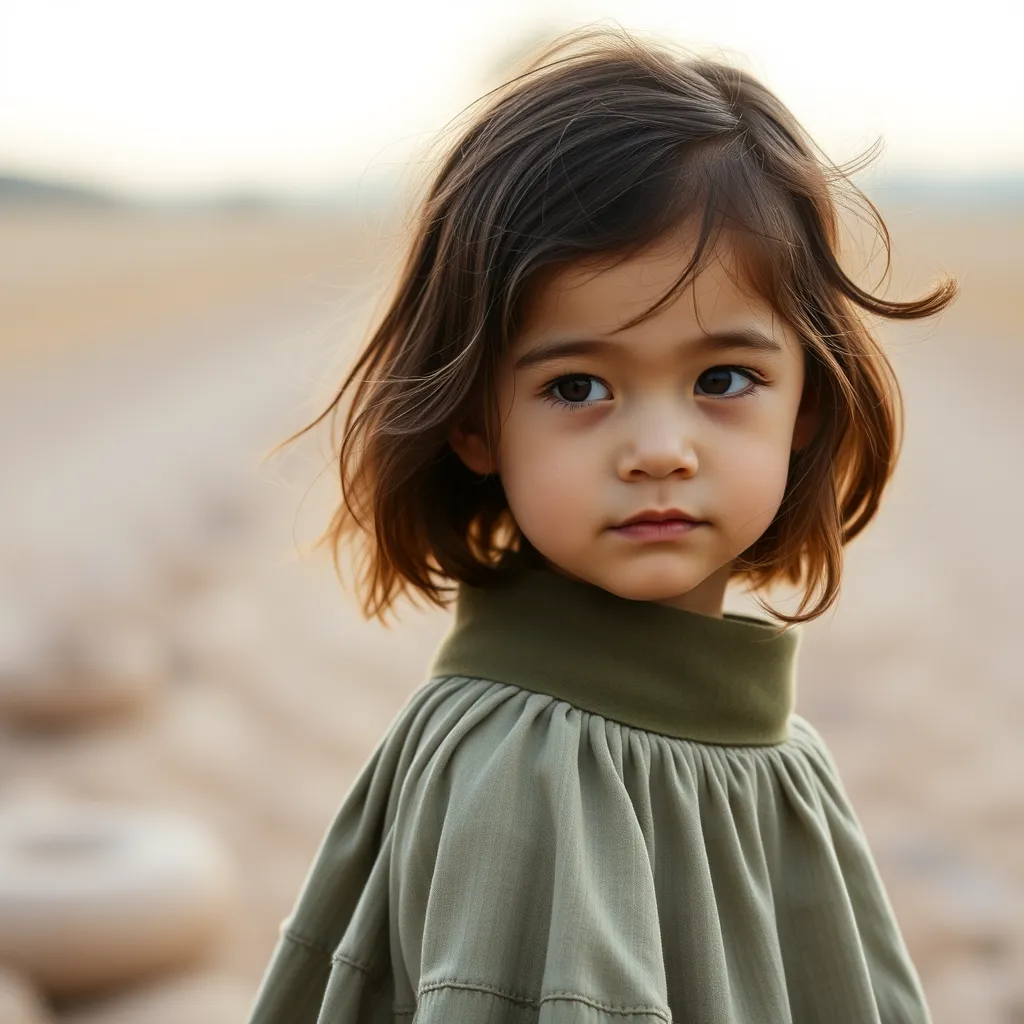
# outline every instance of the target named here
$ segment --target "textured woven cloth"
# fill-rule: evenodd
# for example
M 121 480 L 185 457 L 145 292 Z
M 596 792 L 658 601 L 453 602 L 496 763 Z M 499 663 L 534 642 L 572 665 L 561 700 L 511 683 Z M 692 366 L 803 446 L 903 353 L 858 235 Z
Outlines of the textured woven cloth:
M 323 840 L 293 912 L 285 922 L 250 1017 L 250 1024 L 536 1024 L 872 1024 L 920 1024 L 929 1020 L 924 996 L 865 839 L 822 737 L 794 710 L 799 627 L 781 633 L 767 620 L 727 613 L 722 619 L 623 598 L 545 570 L 529 568 L 498 588 L 460 590 L 455 624 L 438 651 L 427 681 L 406 703 L 351 787 Z

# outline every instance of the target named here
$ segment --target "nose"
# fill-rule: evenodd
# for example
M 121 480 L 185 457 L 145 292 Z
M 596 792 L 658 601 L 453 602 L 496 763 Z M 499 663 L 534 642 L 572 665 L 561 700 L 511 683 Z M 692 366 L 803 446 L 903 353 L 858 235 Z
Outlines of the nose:
M 690 477 L 696 473 L 698 464 L 693 435 L 693 424 L 675 400 L 650 405 L 639 411 L 628 421 L 617 459 L 617 470 L 620 478 L 627 481 L 647 477 L 661 479 L 673 476 Z

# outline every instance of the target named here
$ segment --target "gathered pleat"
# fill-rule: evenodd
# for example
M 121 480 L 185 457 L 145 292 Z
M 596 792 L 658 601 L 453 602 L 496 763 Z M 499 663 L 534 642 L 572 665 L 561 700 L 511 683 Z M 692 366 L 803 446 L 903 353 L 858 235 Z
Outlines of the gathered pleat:
M 352 786 L 327 833 L 270 962 L 250 1024 L 365 1024 L 411 1020 L 416 1024 L 636 1024 L 682 1022 L 689 1024 L 921 1024 L 929 1019 L 921 989 L 861 829 L 820 735 L 800 716 L 792 715 L 788 740 L 767 746 L 731 746 L 700 743 L 622 724 L 546 695 L 488 680 L 453 676 L 433 680 L 411 697 Z

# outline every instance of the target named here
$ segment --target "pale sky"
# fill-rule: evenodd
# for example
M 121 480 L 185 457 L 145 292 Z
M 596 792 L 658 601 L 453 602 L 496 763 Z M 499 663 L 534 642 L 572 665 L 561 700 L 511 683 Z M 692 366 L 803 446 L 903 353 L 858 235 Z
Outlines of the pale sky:
M 0 172 L 67 178 L 153 196 L 228 187 L 313 191 L 394 172 L 417 156 L 445 123 L 489 84 L 495 60 L 537 27 L 554 31 L 611 18 L 628 28 L 659 33 L 696 50 L 733 59 L 775 90 L 835 162 L 847 161 L 881 136 L 885 146 L 876 173 L 921 172 L 943 175 L 1024 172 L 1024 66 L 1020 44 L 1024 23 L 1020 6 L 999 0 L 929 6 L 910 0 L 863 0 L 855 5 L 824 0 L 716 0 L 703 6 L 693 0 L 437 0 L 292 0 L 277 4 L 248 0 L 0 0 Z

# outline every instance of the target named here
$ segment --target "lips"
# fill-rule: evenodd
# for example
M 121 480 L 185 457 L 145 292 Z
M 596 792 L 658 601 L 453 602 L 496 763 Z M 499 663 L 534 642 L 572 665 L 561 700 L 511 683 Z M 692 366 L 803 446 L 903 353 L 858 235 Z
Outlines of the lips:
M 642 523 L 662 523 L 672 521 L 682 521 L 697 524 L 702 521 L 682 510 L 673 508 L 660 510 L 651 509 L 640 512 L 616 525 L 616 529 Z
M 703 523 L 681 510 L 647 510 L 634 516 L 612 529 L 614 533 L 632 543 L 674 543 L 686 537 L 698 528 Z

